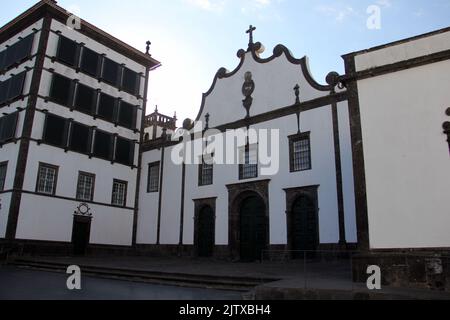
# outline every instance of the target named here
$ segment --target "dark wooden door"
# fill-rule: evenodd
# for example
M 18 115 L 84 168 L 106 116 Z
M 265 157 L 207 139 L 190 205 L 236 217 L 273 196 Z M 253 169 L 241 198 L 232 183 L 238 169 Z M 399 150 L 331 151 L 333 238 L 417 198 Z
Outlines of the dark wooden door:
M 80 218 L 76 217 L 74 218 L 73 227 L 72 237 L 73 251 L 74 255 L 85 255 L 87 250 L 88 244 L 89 244 L 90 234 L 91 220 L 83 217 Z
M 261 258 L 262 251 L 267 248 L 267 227 L 265 210 L 265 206 L 262 199 L 256 196 L 253 196 L 246 199 L 242 202 L 240 213 L 240 258 L 244 261 L 251 261 L 260 260 Z
M 215 221 L 213 209 L 209 206 L 205 206 L 199 213 L 198 218 L 198 257 L 210 257 L 213 255 L 215 240 Z
M 319 238 L 318 231 L 317 210 L 314 201 L 310 198 L 302 194 L 294 203 L 292 211 L 292 250 L 310 251 L 314 251 L 317 249 Z M 302 254 L 294 254 L 294 256 L 302 256 Z

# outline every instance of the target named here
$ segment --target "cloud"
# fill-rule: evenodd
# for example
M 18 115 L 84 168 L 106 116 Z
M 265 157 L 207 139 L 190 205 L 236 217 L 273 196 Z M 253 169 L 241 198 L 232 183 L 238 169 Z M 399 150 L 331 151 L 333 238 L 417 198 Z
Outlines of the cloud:
M 219 12 L 224 10 L 227 1 L 223 0 L 185 0 L 183 1 L 193 6 L 201 9 L 207 11 Z
M 350 6 L 328 5 L 320 5 L 315 7 L 315 10 L 320 13 L 326 16 L 334 18 L 337 22 L 342 22 L 347 19 L 346 18 L 354 16 L 358 16 L 358 12 L 352 7 Z
M 377 0 L 376 3 L 378 5 L 385 8 L 388 8 L 392 6 L 392 4 L 391 0 Z

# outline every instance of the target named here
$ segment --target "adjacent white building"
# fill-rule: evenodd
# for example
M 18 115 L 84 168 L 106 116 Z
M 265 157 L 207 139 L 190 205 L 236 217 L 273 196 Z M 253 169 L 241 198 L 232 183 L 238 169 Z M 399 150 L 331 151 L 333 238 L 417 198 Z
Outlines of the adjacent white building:
M 83 253 L 87 244 L 98 245 L 131 246 L 133 242 L 136 190 L 139 173 L 139 143 L 144 135 L 141 130 L 145 111 L 149 71 L 160 64 L 147 53 L 142 53 L 82 20 L 76 29 L 69 23 L 73 17 L 53 1 L 41 1 L 0 30 L 1 94 L 2 129 L 0 161 L 5 178 L 1 190 L 0 238 L 19 241 L 26 246 L 38 246 L 63 247 L 72 242 L 77 253 Z

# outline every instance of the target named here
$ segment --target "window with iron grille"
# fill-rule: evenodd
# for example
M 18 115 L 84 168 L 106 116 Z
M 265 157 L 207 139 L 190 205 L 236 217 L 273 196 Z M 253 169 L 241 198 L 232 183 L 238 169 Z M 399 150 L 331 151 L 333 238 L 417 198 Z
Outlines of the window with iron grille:
M 154 162 L 156 163 L 149 163 L 148 176 L 147 193 L 158 192 L 159 190 L 159 183 L 160 177 L 159 179 L 160 169 L 160 163 L 158 162 Z
M 80 172 L 79 174 L 77 188 L 77 192 L 76 196 L 77 200 L 82 201 L 93 201 L 94 190 L 95 180 L 95 175 L 87 173 Z
M 113 184 L 112 199 L 112 205 L 124 207 L 126 206 L 126 204 L 127 182 L 122 181 L 118 180 L 114 180 Z
M 4 162 L 0 163 L 0 191 L 4 191 L 5 182 L 6 178 L 7 168 L 7 162 Z
M 257 152 L 258 154 L 257 145 L 247 145 L 246 147 L 241 149 L 240 152 L 239 176 L 239 180 L 249 179 L 258 177 L 258 159 Z
M 198 182 L 199 186 L 203 186 L 212 185 L 213 183 L 213 170 L 214 166 L 211 159 L 207 158 L 209 159 L 202 158 L 202 162 L 199 166 L 199 178 Z
M 36 190 L 37 193 L 52 195 L 56 194 L 57 177 L 58 171 L 58 167 L 52 165 L 40 163 L 38 173 L 38 178 Z
M 304 133 L 289 137 L 290 143 L 290 171 L 295 172 L 309 170 L 312 168 L 311 161 L 310 135 L 311 133 Z

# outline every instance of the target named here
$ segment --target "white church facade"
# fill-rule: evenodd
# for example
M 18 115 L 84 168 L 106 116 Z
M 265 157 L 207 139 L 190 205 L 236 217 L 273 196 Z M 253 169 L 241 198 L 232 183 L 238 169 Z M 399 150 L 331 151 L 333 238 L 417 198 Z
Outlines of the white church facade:
M 248 30 L 250 38 L 248 49 L 238 51 L 239 64 L 233 71 L 219 70 L 203 100 L 196 120 L 184 120 L 182 128 L 177 129 L 177 119 L 155 112 L 147 116 L 147 90 L 150 71 L 161 65 L 148 52 L 142 53 L 84 21 L 77 30 L 64 25 L 71 15 L 53 1 L 43 0 L 0 30 L 0 245 L 32 253 L 81 254 L 107 251 L 142 254 L 175 254 L 252 261 L 272 252 L 336 251 L 358 251 L 370 254 L 408 250 L 447 252 L 450 247 L 450 213 L 448 195 L 450 188 L 450 94 L 450 28 L 343 56 L 346 71 L 343 76 L 331 71 L 322 85 L 312 78 L 306 57 L 297 59 L 282 45 L 276 46 L 268 57 L 262 58 L 261 43 L 253 41 L 253 27 Z M 234 156 L 226 159 L 231 148 Z

